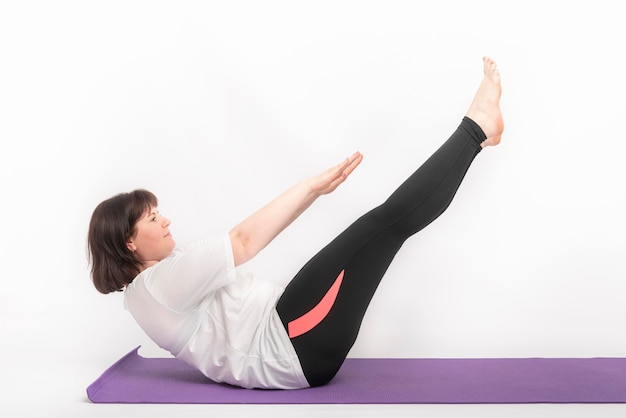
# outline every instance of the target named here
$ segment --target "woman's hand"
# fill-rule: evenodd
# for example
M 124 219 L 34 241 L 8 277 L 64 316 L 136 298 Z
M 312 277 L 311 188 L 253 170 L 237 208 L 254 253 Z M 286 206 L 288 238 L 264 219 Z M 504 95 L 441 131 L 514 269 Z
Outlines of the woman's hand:
M 310 179 L 311 190 L 318 196 L 331 193 L 342 183 L 347 179 L 347 178 L 361 162 L 364 156 L 359 152 L 357 152 L 347 158 L 341 163 Z
M 251 259 L 268 244 L 285 228 L 290 224 L 314 202 L 319 196 L 330 193 L 336 189 L 352 172 L 362 161 L 362 156 L 358 151 L 343 162 L 319 175 L 300 182 L 273 200 L 243 221 L 229 232 L 233 252 L 234 262 L 236 266 L 244 263 Z

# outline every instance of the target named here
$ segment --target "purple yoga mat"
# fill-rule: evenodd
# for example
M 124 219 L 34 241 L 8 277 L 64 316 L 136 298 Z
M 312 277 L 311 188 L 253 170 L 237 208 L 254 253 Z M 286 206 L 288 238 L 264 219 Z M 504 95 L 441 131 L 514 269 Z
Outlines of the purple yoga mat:
M 186 364 L 173 358 L 145 358 L 139 355 L 137 347 L 114 364 L 86 389 L 89 399 L 96 403 L 178 403 L 201 404 L 328 404 L 489 403 L 626 403 L 626 358 L 528 358 L 506 359 L 347 359 L 336 378 L 326 386 L 297 390 L 250 390 L 214 383 Z

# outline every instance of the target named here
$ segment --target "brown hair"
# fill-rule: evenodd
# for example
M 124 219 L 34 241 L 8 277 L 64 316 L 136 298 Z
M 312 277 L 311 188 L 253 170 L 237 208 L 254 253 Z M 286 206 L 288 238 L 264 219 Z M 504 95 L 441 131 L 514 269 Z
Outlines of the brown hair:
M 100 292 L 105 294 L 116 291 L 122 291 L 127 284 L 131 283 L 141 270 L 142 263 L 127 246 L 128 240 L 136 234 L 136 222 L 151 208 L 157 206 L 157 197 L 147 190 L 138 189 L 129 193 L 121 193 L 102 202 L 97 206 L 92 215 L 88 233 L 88 242 L 89 260 L 91 264 L 91 276 L 96 289 Z

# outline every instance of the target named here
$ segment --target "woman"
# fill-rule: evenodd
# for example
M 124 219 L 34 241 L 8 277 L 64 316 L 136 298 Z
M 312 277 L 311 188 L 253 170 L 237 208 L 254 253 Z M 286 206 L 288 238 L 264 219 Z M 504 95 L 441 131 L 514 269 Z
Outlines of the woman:
M 334 377 L 355 341 L 365 312 L 385 271 L 405 240 L 437 218 L 449 205 L 474 158 L 485 147 L 499 144 L 503 128 L 499 102 L 501 92 L 499 72 L 493 59 L 484 58 L 484 77 L 466 115 L 458 128 L 444 144 L 381 205 L 362 216 L 310 260 L 284 289 L 270 283 L 256 281 L 238 267 L 255 256 L 320 196 L 334 191 L 363 160 L 358 152 L 322 174 L 300 182 L 228 232 L 216 237 L 177 249 L 168 228 L 171 222 L 158 213 L 156 197 L 148 191 L 140 190 L 117 195 L 101 203 L 92 214 L 88 239 L 94 284 L 100 292 L 125 291 L 125 305 L 142 328 L 159 346 L 198 369 L 212 380 L 248 388 L 292 389 L 324 385 Z

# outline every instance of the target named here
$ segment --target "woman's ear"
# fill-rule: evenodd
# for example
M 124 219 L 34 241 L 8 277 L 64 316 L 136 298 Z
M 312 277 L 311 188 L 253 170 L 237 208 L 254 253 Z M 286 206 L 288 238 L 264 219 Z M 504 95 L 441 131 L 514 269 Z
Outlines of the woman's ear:
M 135 252 L 137 250 L 136 246 L 133 242 L 132 240 L 131 240 L 127 242 L 127 247 L 131 252 Z

